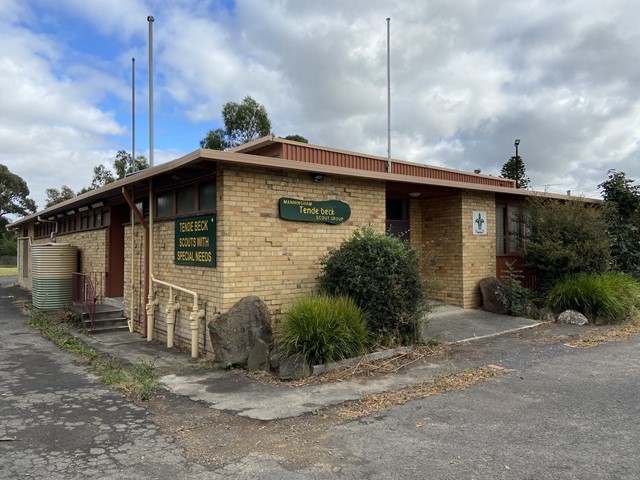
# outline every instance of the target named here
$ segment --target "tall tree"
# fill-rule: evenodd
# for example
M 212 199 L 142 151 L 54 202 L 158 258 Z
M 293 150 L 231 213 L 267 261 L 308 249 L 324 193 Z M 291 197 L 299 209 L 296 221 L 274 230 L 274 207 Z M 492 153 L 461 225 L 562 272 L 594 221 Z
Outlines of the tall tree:
M 308 144 L 308 138 L 307 140 L 304 136 L 297 134 L 293 134 L 285 137 L 284 137 L 286 140 L 290 140 Z
M 141 155 L 136 157 L 135 161 L 133 161 L 131 154 L 123 150 L 119 150 L 113 162 L 113 170 L 101 164 L 94 168 L 94 176 L 90 188 L 82 190 L 80 193 L 106 185 L 137 171 L 145 169 L 149 167 L 147 159 Z
M 10 214 L 23 216 L 35 212 L 37 208 L 35 203 L 29 196 L 29 190 L 26 182 L 19 176 L 13 173 L 4 165 L 0 164 L 0 218 Z
M 257 139 L 263 136 L 271 134 L 271 124 L 265 107 L 249 96 L 246 96 L 242 103 L 228 102 L 223 106 L 222 112 L 222 116 L 225 128 L 219 128 L 208 132 L 204 139 L 200 141 L 201 147 L 210 149 L 221 150 L 232 148 Z
M 634 185 L 634 180 L 628 179 L 623 171 L 608 170 L 608 179 L 598 186 L 602 191 L 602 195 L 605 201 L 605 211 L 609 219 L 610 224 L 608 230 L 611 246 L 611 253 L 613 260 L 613 264 L 616 269 L 640 278 L 640 186 Z
M 46 199 L 45 208 L 47 208 L 54 205 L 70 199 L 76 196 L 76 195 L 72 189 L 66 185 L 63 185 L 59 190 L 55 188 L 47 188 L 45 191 Z
M 530 185 L 530 180 L 526 173 L 526 168 L 523 160 L 521 156 L 512 156 L 503 166 L 499 177 L 511 179 L 516 181 L 516 188 L 528 188 Z
M 4 165 L 0 164 L 0 254 L 5 255 L 15 255 L 16 249 L 16 236 L 14 232 L 8 231 L 6 227 L 9 222 L 8 215 L 24 216 L 35 212 L 37 208 L 35 203 L 29 196 L 29 190 L 26 182 L 19 176 L 13 173 Z

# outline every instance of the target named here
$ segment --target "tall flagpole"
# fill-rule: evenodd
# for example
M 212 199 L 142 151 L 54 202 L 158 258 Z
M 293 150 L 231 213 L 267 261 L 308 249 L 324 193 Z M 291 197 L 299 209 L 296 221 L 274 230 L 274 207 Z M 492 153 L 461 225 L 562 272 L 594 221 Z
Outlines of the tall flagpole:
M 388 131 L 387 168 L 387 172 L 391 173 L 392 169 L 391 162 L 391 101 L 390 76 L 390 18 L 387 18 L 387 85 L 387 105 L 388 127 Z
M 132 169 L 135 173 L 137 171 L 135 159 L 135 57 L 132 57 L 132 155 Z
M 154 167 L 154 149 L 153 110 L 153 28 L 154 16 L 148 16 L 147 18 L 149 25 L 149 158 L 149 163 L 150 167 Z

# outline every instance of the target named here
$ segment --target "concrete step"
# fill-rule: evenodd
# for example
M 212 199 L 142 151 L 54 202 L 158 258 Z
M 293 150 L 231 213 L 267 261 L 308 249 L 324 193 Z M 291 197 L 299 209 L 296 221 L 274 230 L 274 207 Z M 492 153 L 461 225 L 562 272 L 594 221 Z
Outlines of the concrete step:
M 88 330 L 94 333 L 106 332 L 122 330 L 128 329 L 127 318 L 120 316 L 122 317 L 104 318 L 96 318 L 95 322 L 92 330 L 92 321 L 88 318 L 83 320 L 84 327 Z
M 105 297 L 103 301 L 103 305 L 106 305 L 117 308 L 122 309 L 124 308 L 124 297 L 117 297 L 111 298 L 109 297 Z
M 107 333 L 111 332 L 124 331 L 128 331 L 128 325 L 123 325 L 101 326 L 96 325 L 95 329 L 93 331 L 89 331 L 89 333 L 94 334 Z
M 84 328 L 93 333 L 108 332 L 123 330 L 128 329 L 127 318 L 123 316 L 123 309 L 109 305 L 100 304 L 95 306 L 95 321 L 92 330 L 92 323 L 89 312 L 86 306 L 80 305 L 71 306 L 69 310 L 79 316 L 83 324 Z
M 122 308 L 115 307 L 108 305 L 98 304 L 95 311 L 96 313 L 96 318 L 118 318 L 123 316 L 123 312 Z M 89 319 L 90 317 L 89 312 L 87 307 L 81 305 L 79 306 L 74 305 L 74 306 L 69 307 L 69 310 L 76 314 L 80 316 L 82 320 Z

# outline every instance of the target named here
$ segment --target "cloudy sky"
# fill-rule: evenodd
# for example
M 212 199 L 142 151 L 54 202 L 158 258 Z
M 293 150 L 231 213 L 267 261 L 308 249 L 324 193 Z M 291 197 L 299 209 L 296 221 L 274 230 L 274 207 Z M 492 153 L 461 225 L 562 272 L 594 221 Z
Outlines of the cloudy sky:
M 39 208 L 43 208 L 46 188 L 65 184 L 76 190 L 90 184 L 94 165 L 110 163 L 119 149 L 131 150 L 131 58 L 136 57 L 136 153 L 148 154 L 148 15 L 154 15 L 155 164 L 195 151 L 208 130 L 221 126 L 221 105 L 250 95 L 267 108 L 275 135 L 301 134 L 315 144 L 385 156 L 387 147 L 386 18 L 391 17 L 392 157 L 494 175 L 514 152 L 514 138 L 521 138 L 520 152 L 535 190 L 595 196 L 609 169 L 615 168 L 640 181 L 639 143 L 640 127 L 640 11 L 632 0 L 538 0 L 511 2 L 494 0 L 225 0 L 0 0 L 0 162 L 26 180 Z

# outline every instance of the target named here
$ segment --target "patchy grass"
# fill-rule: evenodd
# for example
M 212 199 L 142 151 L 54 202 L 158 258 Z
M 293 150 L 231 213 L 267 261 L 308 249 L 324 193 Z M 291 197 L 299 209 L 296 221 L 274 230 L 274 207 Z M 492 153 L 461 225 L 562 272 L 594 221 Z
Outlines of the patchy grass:
M 601 344 L 616 341 L 622 341 L 627 339 L 632 336 L 640 333 L 640 324 L 636 323 L 631 324 L 625 324 L 603 331 L 587 333 L 576 340 L 571 342 L 565 343 L 566 346 L 577 348 L 589 348 L 597 346 Z
M 0 277 L 11 276 L 16 276 L 17 274 L 17 267 L 10 266 L 0 265 Z
M 454 390 L 460 390 L 480 382 L 512 371 L 496 365 L 489 365 L 481 367 L 470 369 L 454 374 L 439 376 L 415 386 L 409 386 L 395 391 L 367 396 L 360 400 L 346 403 L 337 408 L 337 413 L 340 418 L 349 420 L 363 417 L 389 408 L 395 405 L 401 405 L 410 401 Z
M 158 387 L 158 373 L 152 365 L 144 363 L 128 366 L 123 364 L 119 358 L 101 353 L 85 344 L 71 333 L 78 327 L 73 317 L 63 313 L 47 313 L 37 310 L 32 310 L 27 325 L 40 330 L 43 336 L 49 339 L 63 349 L 75 355 L 77 360 L 81 363 L 89 366 L 91 371 L 99 377 L 101 381 L 128 396 L 141 400 L 149 400 L 153 395 Z

